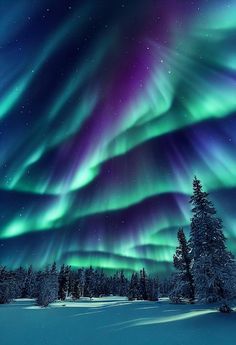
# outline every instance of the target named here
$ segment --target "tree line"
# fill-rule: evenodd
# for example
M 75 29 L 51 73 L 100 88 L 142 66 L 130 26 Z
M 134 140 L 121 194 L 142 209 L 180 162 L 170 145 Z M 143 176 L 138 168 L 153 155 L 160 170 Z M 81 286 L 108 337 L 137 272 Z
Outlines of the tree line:
M 0 304 L 9 303 L 12 299 L 21 298 L 32 298 L 36 299 L 37 304 L 41 306 L 47 306 L 51 303 L 57 300 L 64 300 L 70 296 L 74 301 L 82 297 L 89 297 L 89 298 L 113 295 L 116 296 L 127 296 L 129 300 L 147 300 L 154 301 L 158 299 L 158 281 L 157 277 L 148 276 L 144 267 L 139 273 L 135 272 L 128 278 L 123 271 L 118 271 L 112 275 L 108 275 L 102 270 L 97 270 L 92 267 L 86 268 L 81 268 L 77 270 L 72 270 L 70 266 L 66 265 L 62 265 L 58 271 L 55 262 L 51 266 L 47 266 L 43 271 L 34 271 L 31 265 L 28 269 L 21 267 L 15 270 L 7 270 L 6 267 L 0 267 Z
M 201 181 L 195 177 L 193 181 L 193 194 L 190 200 L 192 211 L 190 234 L 188 241 L 182 227 L 178 231 L 178 246 L 173 258 L 173 262 L 176 273 L 169 278 L 161 281 L 156 277 L 150 277 L 144 268 L 139 273 L 135 272 L 129 277 L 125 275 L 123 271 L 118 271 L 112 275 L 108 275 L 102 270 L 97 270 L 92 267 L 73 270 L 67 265 L 62 265 L 58 271 L 55 263 L 41 271 L 34 271 L 31 265 L 27 270 L 21 267 L 16 270 L 7 270 L 6 267 L 0 266 L 0 303 L 7 303 L 16 298 L 35 298 L 38 305 L 45 306 L 58 299 L 63 301 L 69 296 L 75 300 L 81 297 L 94 297 L 114 295 L 127 296 L 129 300 L 141 299 L 154 301 L 158 300 L 158 296 L 168 296 L 173 303 L 190 302 L 212 303 L 221 302 L 220 311 L 225 312 L 230 312 L 229 301 L 236 298 L 236 269 L 234 256 L 227 248 L 221 219 L 217 217 L 215 207 L 202 187 Z

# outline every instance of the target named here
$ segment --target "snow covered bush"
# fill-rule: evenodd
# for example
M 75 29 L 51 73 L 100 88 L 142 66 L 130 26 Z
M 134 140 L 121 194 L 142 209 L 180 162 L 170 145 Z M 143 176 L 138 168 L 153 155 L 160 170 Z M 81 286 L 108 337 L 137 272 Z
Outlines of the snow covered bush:
M 9 283 L 7 282 L 1 282 L 0 285 L 0 304 L 4 304 L 9 303 L 11 298 L 10 297 L 10 290 Z

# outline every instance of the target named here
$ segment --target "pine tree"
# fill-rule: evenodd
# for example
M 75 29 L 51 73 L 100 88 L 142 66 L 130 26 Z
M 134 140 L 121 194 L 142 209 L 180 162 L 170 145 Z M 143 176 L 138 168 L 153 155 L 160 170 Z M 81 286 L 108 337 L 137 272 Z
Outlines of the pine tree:
M 5 267 L 1 266 L 0 267 L 0 304 L 4 304 L 9 303 L 11 299 L 11 295 L 9 275 Z
M 108 294 L 109 293 L 107 290 L 107 279 L 103 271 L 103 270 L 99 271 L 95 271 L 94 274 L 94 285 L 95 283 L 94 290 L 94 295 L 98 297 L 100 296 L 104 296 Z
M 180 299 L 188 299 L 192 303 L 194 299 L 194 285 L 193 276 L 191 270 L 191 250 L 188 244 L 182 227 L 178 231 L 178 239 L 179 245 L 176 249 L 173 259 L 174 264 L 175 268 L 179 271 L 175 276 L 174 287 L 170 294 L 170 300 L 177 302 L 182 300 Z
M 58 295 L 57 275 L 55 270 L 53 266 L 52 268 L 47 267 L 44 271 L 40 273 L 38 281 L 38 291 L 37 304 L 45 307 L 56 300 Z
M 11 299 L 10 296 L 10 288 L 8 283 L 7 281 L 5 282 L 0 282 L 0 304 L 4 304 L 9 303 Z
M 236 289 L 234 271 L 235 273 L 235 266 L 232 254 L 227 250 L 225 242 L 226 240 L 223 233 L 222 220 L 216 216 L 216 211 L 212 202 L 208 200 L 208 193 L 203 191 L 200 180 L 195 177 L 193 181 L 193 195 L 190 200 L 193 215 L 191 222 L 190 244 L 192 248 L 193 266 L 193 270 L 192 271 L 195 284 L 195 292 L 198 300 L 207 303 L 217 301 L 224 301 L 235 296 Z
M 17 298 L 22 298 L 26 297 L 25 288 L 25 286 L 27 274 L 26 270 L 22 267 L 20 267 L 16 269 L 14 273 L 14 289 L 15 295 L 12 297 Z
M 124 271 L 122 270 L 119 275 L 119 296 L 127 296 L 128 288 L 128 281 L 124 274 Z
M 157 301 L 158 299 L 158 278 L 151 278 L 149 277 L 147 281 L 147 299 L 150 301 Z
M 171 277 L 169 278 L 165 278 L 159 282 L 159 289 L 160 297 L 164 297 L 169 296 L 171 289 L 172 284 L 172 280 Z
M 85 296 L 84 291 L 85 293 L 85 280 L 86 280 L 85 276 L 85 272 L 84 268 L 80 268 L 79 270 L 78 268 L 78 278 L 81 291 L 81 297 L 84 297 Z
M 148 280 L 146 272 L 144 268 L 140 271 L 140 280 L 139 284 L 140 288 L 140 293 L 143 300 L 147 300 L 148 296 L 147 295 L 147 280 Z
M 58 277 L 59 289 L 58 294 L 58 298 L 62 300 L 65 300 L 68 294 L 69 286 L 70 268 L 71 270 L 70 266 L 65 266 L 64 263 L 61 267 L 61 269 Z
M 33 270 L 32 266 L 31 264 L 27 271 L 25 283 L 25 292 L 24 290 L 25 297 L 30 298 L 34 298 L 36 294 L 35 274 Z
M 139 277 L 137 273 L 133 273 L 131 277 L 131 279 L 128 292 L 128 298 L 129 300 L 142 299 L 141 293 L 140 292 Z
M 94 298 L 95 288 L 95 273 L 91 265 L 90 268 L 85 270 L 85 288 L 84 290 L 85 296 L 90 297 L 90 300 L 93 296 Z
M 114 296 L 118 296 L 120 293 L 120 281 L 119 272 L 115 272 L 115 273 L 112 277 L 112 293 Z
M 71 270 L 71 266 L 67 265 L 66 264 L 65 271 L 65 287 L 66 297 L 68 297 L 69 291 L 69 286 L 70 276 Z
M 72 299 L 74 300 L 78 300 L 81 296 L 81 291 L 80 282 L 78 276 L 78 271 L 77 274 L 71 274 L 71 291 Z
M 68 297 L 69 296 L 71 295 L 72 297 L 73 288 L 74 290 L 74 284 L 77 277 L 78 279 L 77 272 L 75 272 L 72 270 L 70 270 L 69 275 L 68 293 Z
M 54 262 L 51 267 L 49 271 L 50 279 L 50 284 L 52 291 L 52 296 L 53 301 L 57 299 L 58 297 L 59 286 L 58 277 L 57 267 L 55 262 Z

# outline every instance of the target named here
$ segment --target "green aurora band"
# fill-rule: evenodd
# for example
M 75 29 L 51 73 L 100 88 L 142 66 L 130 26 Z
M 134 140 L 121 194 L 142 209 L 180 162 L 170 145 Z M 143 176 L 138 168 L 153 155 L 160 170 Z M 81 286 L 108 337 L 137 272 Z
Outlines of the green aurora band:
M 236 162 L 235 158 L 236 138 L 236 1 L 212 1 L 210 5 L 201 0 L 197 8 L 167 0 L 174 10 L 169 14 L 162 1 L 158 6 L 149 0 L 146 5 L 130 3 L 125 10 L 117 0 L 111 16 L 109 2 L 104 0 L 101 7 L 91 1 L 65 8 L 54 1 L 42 1 L 43 6 L 29 5 L 27 1 L 22 0 L 22 7 L 15 3 L 10 14 L 5 0 L 0 7 L 2 27 L 0 34 L 3 55 L 1 59 L 6 72 L 1 72 L 0 113 L 0 136 L 1 158 L 0 183 L 0 261 L 12 267 L 31 264 L 41 267 L 53 261 L 64 262 L 74 267 L 91 265 L 108 269 L 136 270 L 144 266 L 151 271 L 169 271 L 176 242 L 176 230 L 180 225 L 189 231 L 191 182 L 195 173 L 201 178 L 224 220 L 226 234 L 232 251 L 236 250 L 235 212 L 232 203 L 236 195 Z M 8 30 L 13 20 L 19 28 Z M 139 24 L 136 32 L 132 26 L 133 20 Z M 155 13 L 155 20 L 149 22 L 150 13 Z

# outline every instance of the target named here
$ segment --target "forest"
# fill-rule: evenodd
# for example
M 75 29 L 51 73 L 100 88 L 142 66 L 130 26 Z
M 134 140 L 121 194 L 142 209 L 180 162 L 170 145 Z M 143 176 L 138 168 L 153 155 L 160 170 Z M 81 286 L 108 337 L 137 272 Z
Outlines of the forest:
M 171 303 L 218 303 L 219 311 L 227 313 L 232 311 L 231 306 L 236 296 L 236 269 L 234 255 L 227 249 L 226 240 L 223 231 L 223 224 L 221 219 L 217 216 L 215 207 L 209 199 L 208 193 L 204 191 L 200 180 L 196 176 L 193 180 L 193 193 L 190 200 L 192 215 L 190 222 L 189 240 L 187 239 L 183 228 L 179 228 L 177 233 L 178 245 L 173 256 L 173 263 L 175 271 L 172 275 L 164 279 L 158 279 L 158 274 L 154 276 L 149 275 L 144 268 L 127 276 L 122 270 L 117 271 L 111 276 L 102 270 L 91 267 L 74 269 L 67 265 L 57 266 L 56 262 L 39 271 L 34 270 L 32 266 L 28 268 L 20 267 L 15 270 L 10 270 L 0 265 L 0 304 L 4 304 L 18 298 L 30 298 L 35 299 L 37 305 L 44 307 L 57 300 L 65 301 L 68 297 L 77 300 L 82 297 L 87 297 L 122 296 L 126 296 L 129 301 L 138 300 L 158 301 L 159 297 L 168 296 Z

